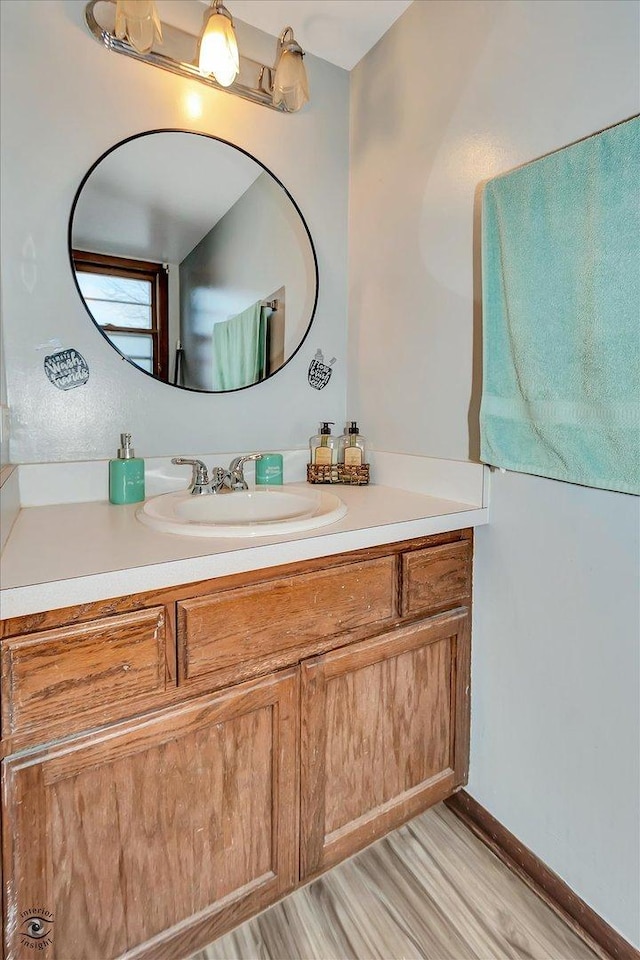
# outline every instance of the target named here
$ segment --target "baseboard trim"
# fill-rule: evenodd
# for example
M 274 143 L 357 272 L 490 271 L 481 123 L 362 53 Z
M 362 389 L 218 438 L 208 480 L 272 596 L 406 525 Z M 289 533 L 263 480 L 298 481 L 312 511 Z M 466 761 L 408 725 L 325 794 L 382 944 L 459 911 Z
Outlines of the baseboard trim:
M 605 960 L 640 960 L 640 953 L 579 897 L 567 884 L 472 797 L 464 789 L 447 799 L 445 803 L 498 858 L 515 873 Z

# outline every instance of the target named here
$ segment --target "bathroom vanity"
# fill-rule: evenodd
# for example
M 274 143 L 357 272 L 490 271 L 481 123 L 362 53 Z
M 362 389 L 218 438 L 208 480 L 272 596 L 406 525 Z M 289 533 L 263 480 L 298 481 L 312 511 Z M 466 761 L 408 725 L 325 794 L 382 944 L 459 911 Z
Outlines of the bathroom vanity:
M 467 782 L 473 530 L 452 528 L 449 516 L 442 532 L 61 608 L 12 616 L 2 622 L 3 854 L 7 958 L 32 956 L 21 927 L 24 912 L 39 908 L 52 918 L 51 958 L 183 957 L 449 794 Z M 352 501 L 376 495 L 353 490 Z

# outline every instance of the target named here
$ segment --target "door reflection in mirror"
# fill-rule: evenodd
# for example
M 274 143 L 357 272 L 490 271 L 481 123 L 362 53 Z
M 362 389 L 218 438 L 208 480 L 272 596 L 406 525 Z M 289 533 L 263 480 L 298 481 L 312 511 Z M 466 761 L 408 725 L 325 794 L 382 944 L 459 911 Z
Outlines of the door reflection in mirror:
M 153 131 L 119 143 L 96 162 L 82 182 L 73 205 L 69 232 L 72 264 L 78 289 L 92 320 L 111 345 L 142 370 L 166 382 L 197 391 L 220 392 L 252 386 L 279 371 L 299 349 L 313 319 L 317 298 L 317 261 L 308 228 L 295 202 L 280 182 L 262 164 L 242 150 L 213 137 L 182 131 Z

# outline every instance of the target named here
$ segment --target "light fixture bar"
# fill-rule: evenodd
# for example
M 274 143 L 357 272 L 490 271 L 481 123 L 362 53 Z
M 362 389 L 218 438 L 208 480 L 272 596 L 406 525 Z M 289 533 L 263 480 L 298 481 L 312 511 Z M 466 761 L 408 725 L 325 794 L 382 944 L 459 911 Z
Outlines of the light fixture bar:
M 94 10 L 98 3 L 114 3 L 114 0 L 89 0 L 85 9 L 85 18 L 89 31 L 101 45 L 112 51 L 165 70 L 179 76 L 190 78 L 222 92 L 231 93 L 244 99 L 280 112 L 288 112 L 282 104 L 275 106 L 272 99 L 272 92 L 262 87 L 264 75 L 271 78 L 273 67 L 240 55 L 240 75 L 255 74 L 255 85 L 251 86 L 236 79 L 230 86 L 225 87 L 218 83 L 212 75 L 202 77 L 197 64 L 198 37 L 162 22 L 163 46 L 168 50 L 193 50 L 193 61 L 177 59 L 166 53 L 153 50 L 141 54 L 125 40 L 118 39 L 115 34 L 101 25 L 96 18 Z

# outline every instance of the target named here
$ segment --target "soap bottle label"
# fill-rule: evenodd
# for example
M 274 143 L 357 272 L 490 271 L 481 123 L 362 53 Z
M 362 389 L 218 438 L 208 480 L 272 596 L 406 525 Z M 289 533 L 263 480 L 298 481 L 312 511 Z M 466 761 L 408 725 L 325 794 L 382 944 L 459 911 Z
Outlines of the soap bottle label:
M 328 446 L 318 446 L 315 451 L 315 465 L 331 465 L 332 461 L 332 449 Z
M 358 466 L 362 464 L 362 452 L 360 448 L 356 446 L 346 446 L 344 450 L 344 462 L 345 466 Z

